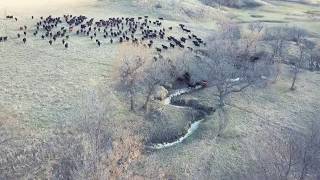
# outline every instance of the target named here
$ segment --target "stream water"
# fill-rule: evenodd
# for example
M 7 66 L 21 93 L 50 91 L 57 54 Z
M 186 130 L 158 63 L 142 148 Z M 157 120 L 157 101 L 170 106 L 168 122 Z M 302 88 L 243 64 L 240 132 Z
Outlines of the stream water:
M 165 142 L 154 144 L 147 146 L 147 148 L 157 150 L 171 147 L 183 142 L 185 140 L 195 132 L 198 128 L 201 122 L 205 120 L 204 119 L 200 119 L 195 121 L 190 125 L 190 126 L 185 134 L 181 137 L 172 142 Z M 197 86 L 194 88 L 190 88 L 192 87 L 187 88 L 183 88 L 175 91 L 168 96 L 164 101 L 164 104 L 168 105 L 172 105 L 172 98 L 180 96 L 188 93 L 193 92 L 202 88 L 202 86 Z M 183 108 L 189 106 L 177 106 Z

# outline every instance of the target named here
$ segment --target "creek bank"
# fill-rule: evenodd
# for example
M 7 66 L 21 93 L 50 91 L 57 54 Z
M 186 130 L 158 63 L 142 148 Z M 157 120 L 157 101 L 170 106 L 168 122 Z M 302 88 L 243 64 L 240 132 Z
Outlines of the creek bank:
M 210 107 L 200 104 L 200 102 L 196 99 L 188 99 L 181 97 L 180 96 L 184 94 L 188 94 L 199 90 L 204 88 L 201 86 L 197 86 L 193 88 L 191 88 L 191 87 L 179 89 L 172 92 L 170 94 L 167 98 L 163 100 L 164 104 L 167 105 L 171 105 L 182 108 L 189 108 L 197 112 L 192 120 L 188 124 L 184 129 L 182 134 L 172 136 L 171 138 L 155 143 L 156 142 L 151 142 L 150 144 L 145 147 L 148 149 L 157 150 L 174 146 L 182 142 L 192 135 L 198 128 L 199 126 L 205 119 L 208 115 L 212 115 L 215 111 L 214 107 Z

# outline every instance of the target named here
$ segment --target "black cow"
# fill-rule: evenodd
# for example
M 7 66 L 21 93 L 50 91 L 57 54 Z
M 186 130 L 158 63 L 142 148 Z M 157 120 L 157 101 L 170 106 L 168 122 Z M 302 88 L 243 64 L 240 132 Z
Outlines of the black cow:
M 199 42 L 195 41 L 193 41 L 194 45 L 198 47 L 200 46 Z
M 260 58 L 257 56 L 253 56 L 251 57 L 250 58 L 250 62 L 255 62 L 259 60 Z

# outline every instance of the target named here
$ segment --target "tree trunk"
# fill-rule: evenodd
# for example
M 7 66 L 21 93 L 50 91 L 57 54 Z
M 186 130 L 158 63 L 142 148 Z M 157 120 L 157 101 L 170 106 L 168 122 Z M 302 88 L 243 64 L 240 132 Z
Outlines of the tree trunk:
M 296 68 L 294 71 L 294 74 L 292 82 L 290 89 L 290 90 L 294 91 L 292 90 L 295 90 L 295 84 L 297 77 L 298 71 Z
M 284 179 L 287 180 L 290 173 L 291 172 L 292 162 L 291 154 L 290 153 L 290 158 L 288 166 L 288 168 L 285 173 Z
M 223 96 L 219 96 L 219 105 L 220 107 L 224 107 L 225 105 Z
M 274 80 L 271 82 L 274 84 L 278 81 L 281 73 L 281 60 L 278 59 L 277 61 L 276 59 L 274 63 L 276 63 L 276 70 Z M 275 56 L 274 60 L 276 58 Z
M 133 111 L 134 111 L 134 103 L 135 105 L 134 96 L 133 90 L 130 90 L 130 110 Z
M 224 107 L 225 106 L 224 97 L 225 99 L 225 94 L 221 91 L 219 89 L 219 105 L 220 107 Z
M 154 88 L 152 88 L 148 91 L 147 95 L 146 100 L 143 106 L 143 109 L 147 111 L 148 111 L 148 106 L 150 99 L 151 96 Z
M 307 173 L 307 169 L 306 166 L 304 166 L 300 175 L 299 180 L 304 180 Z

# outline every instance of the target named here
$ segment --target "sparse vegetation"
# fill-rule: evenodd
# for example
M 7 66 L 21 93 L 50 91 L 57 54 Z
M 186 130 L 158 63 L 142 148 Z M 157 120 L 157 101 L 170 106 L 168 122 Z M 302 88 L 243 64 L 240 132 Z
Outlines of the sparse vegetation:
M 60 180 L 87 179 L 91 180 L 110 179 L 217 179 L 316 180 L 320 178 L 320 103 L 320 64 L 319 3 L 312 1 L 208 0 L 145 0 L 123 1 L 73 1 L 65 3 L 61 0 L 46 7 L 36 0 L 25 3 L 4 0 L 0 2 L 0 12 L 4 11 L 5 17 L 0 17 L 0 74 L 0 179 L 47 179 Z M 35 11 L 25 12 L 26 6 Z M 90 14 L 90 16 L 78 16 L 78 14 Z

